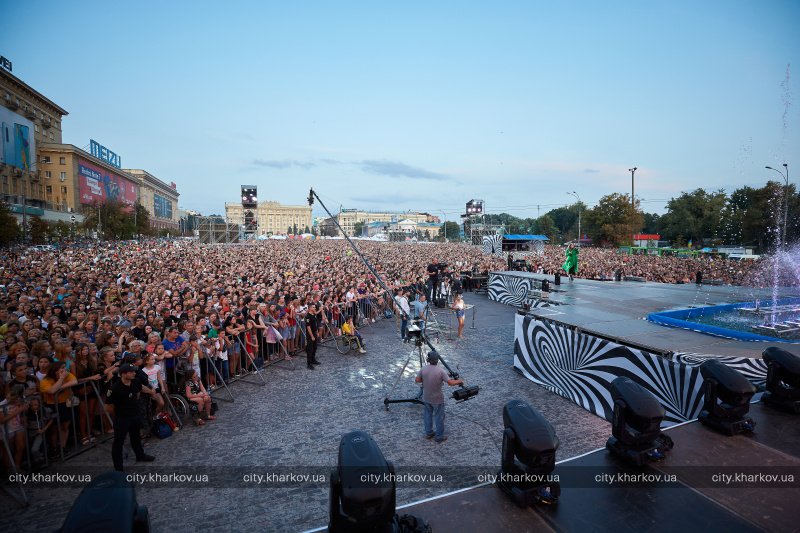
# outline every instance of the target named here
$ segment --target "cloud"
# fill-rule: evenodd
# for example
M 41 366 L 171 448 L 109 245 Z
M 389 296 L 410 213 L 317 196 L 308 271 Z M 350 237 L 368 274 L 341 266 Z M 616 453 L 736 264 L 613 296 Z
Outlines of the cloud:
M 365 160 L 358 163 L 363 171 L 369 173 L 394 177 L 404 177 L 412 179 L 430 180 L 437 181 L 448 181 L 453 179 L 452 177 L 418 168 L 412 167 L 403 163 L 383 160 Z
M 309 169 L 316 166 L 316 164 L 312 162 L 293 160 L 286 159 L 284 160 L 271 160 L 255 159 L 251 163 L 257 166 L 259 166 L 279 169 L 283 169 L 293 167 L 298 167 L 306 169 Z
M 388 193 L 384 195 L 376 195 L 356 197 L 351 198 L 352 201 L 362 204 L 370 204 L 374 205 L 379 204 L 391 204 L 395 205 L 400 204 L 419 204 L 424 203 L 430 199 L 423 196 L 400 195 Z
M 587 169 L 584 169 L 584 173 L 599 173 L 600 171 L 596 169 L 589 168 L 585 168 Z

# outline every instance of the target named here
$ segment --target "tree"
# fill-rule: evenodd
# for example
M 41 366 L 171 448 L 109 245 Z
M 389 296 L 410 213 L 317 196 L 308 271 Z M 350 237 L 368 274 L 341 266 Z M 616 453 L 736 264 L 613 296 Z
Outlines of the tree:
M 574 204 L 573 206 L 557 208 L 546 213 L 553 221 L 559 233 L 559 240 L 570 240 L 577 235 L 577 230 L 578 212 L 577 208 Z
M 763 188 L 755 189 L 747 186 L 734 190 L 721 214 L 720 235 L 726 243 L 750 246 L 754 246 L 761 252 L 772 250 L 779 241 L 780 228 L 783 222 L 783 193 L 784 185 L 770 180 Z M 789 187 L 789 241 L 796 237 L 797 217 L 797 208 L 791 209 L 798 204 L 797 195 L 793 193 L 794 187 Z
M 365 224 L 363 221 L 359 221 L 354 224 L 354 236 L 362 236 L 363 231 L 365 226 Z
M 459 240 L 460 236 L 460 227 L 458 223 L 453 221 L 445 221 L 439 229 L 438 236 L 442 237 L 446 237 L 449 241 Z
M 299 234 L 298 229 L 298 227 L 296 223 L 294 223 L 292 229 L 293 229 L 292 233 L 295 235 L 297 235 Z
M 72 238 L 72 229 L 71 225 L 64 221 L 60 220 L 56 222 L 49 223 L 48 233 L 51 238 L 57 240 L 63 240 Z
M 287 235 L 292 234 L 292 229 L 291 225 L 287 227 Z
M 551 244 L 555 244 L 557 241 L 556 237 L 557 235 L 557 229 L 552 219 L 549 215 L 545 214 L 536 220 L 537 231 L 539 235 L 540 234 L 547 236 L 550 240 Z
M 32 244 L 45 244 L 48 242 L 49 232 L 49 224 L 36 214 L 28 218 L 29 239 Z
M 672 240 L 681 235 L 694 243 L 702 246 L 709 243 L 720 236 L 722 211 L 726 204 L 727 199 L 723 189 L 708 194 L 703 188 L 698 188 L 690 193 L 684 192 L 677 198 L 672 198 L 667 205 L 668 212 L 659 220 L 661 231 L 667 239 Z
M 625 194 L 614 193 L 602 197 L 596 206 L 586 212 L 582 224 L 587 229 L 582 232 L 589 234 L 597 243 L 615 246 L 630 243 L 634 233 L 638 233 L 643 224 L 643 215 L 638 209 L 634 209 L 631 205 L 629 196 Z
M 307 224 L 304 228 L 304 233 L 307 234 L 311 233 L 311 232 L 308 225 Z
M 660 215 L 652 213 L 643 213 L 644 224 L 642 232 L 646 234 L 658 234 L 660 230 Z
M 151 233 L 152 229 L 150 226 L 150 214 L 144 206 L 137 201 L 134 207 L 135 211 L 135 233 L 138 235 L 147 235 Z
M 18 224 L 8 205 L 4 202 L 0 202 L 0 246 L 9 246 L 21 238 L 21 229 Z
M 80 227 L 88 232 L 97 232 L 100 238 L 116 240 L 131 239 L 136 231 L 136 225 L 134 221 L 133 208 L 118 201 L 111 200 L 101 203 L 97 203 L 87 207 L 84 221 Z

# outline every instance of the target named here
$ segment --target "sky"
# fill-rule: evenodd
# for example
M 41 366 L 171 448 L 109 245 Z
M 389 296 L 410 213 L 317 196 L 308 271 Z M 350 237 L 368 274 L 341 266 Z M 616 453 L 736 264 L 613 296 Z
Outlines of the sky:
M 486 211 L 531 218 L 575 201 L 572 191 L 589 207 L 609 193 L 631 194 L 631 167 L 635 167 L 635 194 L 646 212 L 663 213 L 669 199 L 696 188 L 733 190 L 744 185 L 759 187 L 779 175 L 763 168 L 788 163 L 791 182 L 800 170 L 800 107 L 795 102 L 800 66 L 800 3 L 795 0 L 624 1 L 408 2 L 288 1 L 73 2 L 0 0 L 0 54 L 13 61 L 13 74 L 68 111 L 63 123 L 63 141 L 84 148 L 92 138 L 121 156 L 124 168 L 140 168 L 179 188 L 181 208 L 223 214 L 225 202 L 238 202 L 240 184 L 257 184 L 259 199 L 303 206 L 312 186 L 331 212 L 344 208 L 426 212 L 456 221 L 470 199 L 484 199 Z M 325 214 L 317 203 L 313 215 Z

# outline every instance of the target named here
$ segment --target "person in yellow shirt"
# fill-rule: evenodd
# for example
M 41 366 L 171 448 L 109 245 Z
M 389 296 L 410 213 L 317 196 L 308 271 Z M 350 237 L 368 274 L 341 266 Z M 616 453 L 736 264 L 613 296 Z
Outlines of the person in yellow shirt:
M 342 326 L 342 331 L 344 335 L 352 336 L 356 338 L 357 343 L 359 347 L 359 353 L 366 353 L 365 346 L 363 339 L 358 331 L 354 325 L 352 316 L 349 316 L 346 322 Z
M 66 447 L 70 424 L 74 418 L 74 406 L 72 402 L 73 395 L 72 388 L 78 384 L 76 377 L 67 371 L 63 362 L 54 362 L 48 368 L 46 376 L 40 383 L 39 387 L 45 404 L 55 412 L 57 410 L 59 422 L 59 444 L 62 449 Z

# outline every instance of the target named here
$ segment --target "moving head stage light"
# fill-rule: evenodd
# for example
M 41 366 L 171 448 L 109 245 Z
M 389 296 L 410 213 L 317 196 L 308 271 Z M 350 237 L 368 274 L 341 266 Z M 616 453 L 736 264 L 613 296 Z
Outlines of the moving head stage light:
M 392 463 L 386 460 L 376 442 L 365 431 L 354 431 L 343 435 L 339 447 L 337 469 L 331 472 L 330 483 L 330 508 L 328 528 L 331 533 L 342 532 L 392 531 L 392 522 L 396 506 L 396 488 L 394 478 L 395 471 Z
M 60 530 L 61 533 L 83 533 L 89 531 L 113 531 L 119 533 L 149 533 L 150 529 L 149 513 L 147 507 L 138 505 L 133 485 L 127 479 L 123 472 L 110 471 L 98 476 L 87 486 L 82 491 L 73 504 Z
M 745 416 L 749 411 L 749 402 L 757 390 L 747 379 L 735 370 L 717 360 L 709 360 L 700 365 L 700 371 L 703 377 L 704 405 L 699 417 L 700 422 L 721 432 L 730 435 L 753 431 L 756 423 L 750 418 Z
M 763 351 L 762 356 L 768 367 L 767 377 L 765 386 L 766 390 L 762 397 L 764 403 L 777 408 L 787 410 L 796 414 L 800 414 L 800 357 L 785 350 L 775 347 L 770 347 Z
M 610 390 L 614 405 L 612 425 L 612 434 L 605 446 L 610 452 L 640 467 L 648 462 L 664 459 L 665 453 L 673 448 L 674 444 L 671 438 L 661 432 L 660 426 L 666 412 L 664 408 L 650 392 L 627 377 L 618 377 L 611 384 Z
M 394 465 L 385 459 L 379 447 L 369 434 L 363 431 L 353 431 L 343 436 L 340 442 L 337 469 L 331 472 L 330 483 L 329 520 L 328 529 L 330 533 L 407 533 L 431 532 L 426 521 L 415 515 L 396 515 L 396 480 Z
M 498 487 L 511 498 L 518 506 L 523 507 L 539 503 L 555 503 L 560 495 L 560 483 L 550 480 L 550 474 L 554 471 L 556 451 L 560 443 L 551 424 L 539 413 L 528 404 L 520 400 L 512 400 L 503 407 L 503 418 L 505 429 L 503 434 L 502 461 L 497 483 Z

